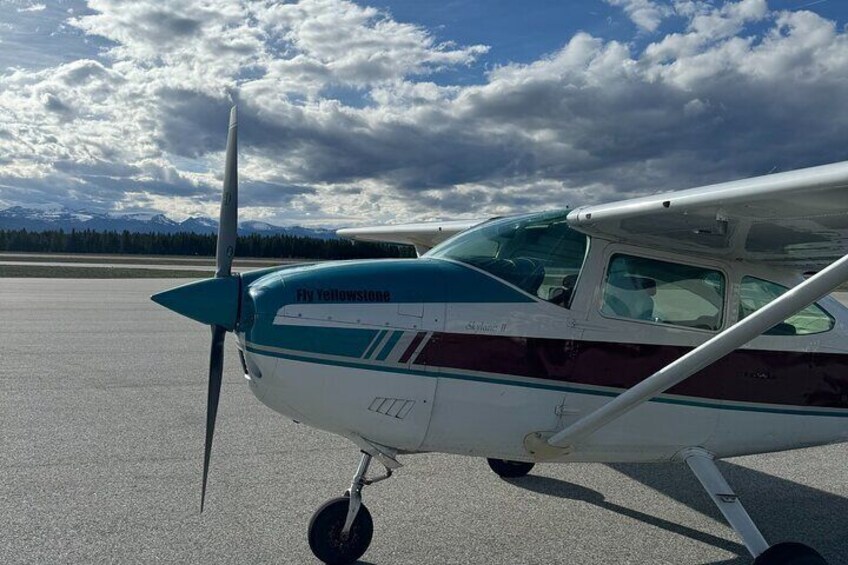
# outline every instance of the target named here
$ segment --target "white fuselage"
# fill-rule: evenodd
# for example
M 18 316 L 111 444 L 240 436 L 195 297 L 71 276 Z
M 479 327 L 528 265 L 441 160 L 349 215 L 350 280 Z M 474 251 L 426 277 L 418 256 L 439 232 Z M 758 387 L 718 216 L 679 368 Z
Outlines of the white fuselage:
M 736 321 L 739 279 L 746 274 L 793 286 L 799 280 L 790 272 L 754 264 L 691 258 L 594 239 L 569 309 L 536 299 L 525 303 L 423 302 L 350 304 L 303 302 L 286 304 L 273 313 L 273 325 L 304 332 L 309 328 L 370 331 L 374 337 L 355 352 L 304 353 L 281 342 L 278 346 L 252 345 L 241 332 L 238 343 L 248 362 L 251 391 L 269 407 L 307 425 L 404 452 L 434 451 L 515 460 L 532 460 L 523 443 L 528 432 L 560 430 L 599 407 L 623 390 L 618 386 L 535 378 L 531 371 L 513 372 L 506 350 L 516 343 L 544 359 L 553 353 L 565 364 L 591 344 L 596 352 L 608 348 L 692 348 L 716 334 L 711 331 L 608 316 L 600 311 L 601 288 L 609 258 L 616 252 L 706 266 L 722 271 L 728 282 L 725 328 Z M 555 461 L 666 461 L 687 447 L 702 447 L 720 457 L 781 450 L 848 440 L 848 409 L 778 404 L 666 393 L 598 431 L 571 453 L 559 456 Z M 835 356 L 848 353 L 845 345 L 848 311 L 835 300 L 828 297 L 819 302 L 837 321 L 832 331 L 808 336 L 760 336 L 745 348 L 760 355 L 786 353 Z M 480 363 L 450 364 L 431 362 L 425 350 L 440 348 L 439 340 L 471 359 L 488 355 Z M 622 372 L 639 369 L 639 356 L 621 365 Z M 591 356 L 584 356 L 581 372 L 591 374 Z M 740 373 L 738 379 L 762 377 Z M 848 371 L 848 363 L 842 365 L 842 379 Z

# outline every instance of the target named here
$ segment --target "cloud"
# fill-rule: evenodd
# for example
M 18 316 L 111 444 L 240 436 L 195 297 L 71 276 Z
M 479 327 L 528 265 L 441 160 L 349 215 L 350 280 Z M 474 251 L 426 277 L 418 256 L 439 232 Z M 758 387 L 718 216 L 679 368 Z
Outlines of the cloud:
M 42 11 L 46 9 L 46 5 L 39 3 L 35 3 L 24 7 L 17 8 L 17 12 L 38 12 Z
M 649 32 L 655 32 L 664 19 L 669 16 L 675 11 L 670 6 L 662 2 L 651 0 L 606 0 L 607 3 L 613 6 L 621 7 L 632 21 L 642 30 Z
M 633 44 L 578 32 L 553 52 L 534 61 L 490 67 L 478 84 L 451 84 L 443 72 L 486 63 L 487 47 L 444 42 L 421 26 L 397 21 L 385 12 L 341 0 L 308 0 L 294 4 L 213 0 L 194 2 L 91 0 L 88 11 L 69 15 L 66 23 L 102 45 L 101 54 L 39 69 L 16 68 L 0 74 L 0 204 L 55 203 L 112 209 L 152 208 L 179 217 L 214 209 L 219 195 L 228 106 L 238 101 L 243 216 L 290 222 L 341 223 L 475 216 L 598 202 L 845 159 L 843 142 L 848 120 L 840 105 L 848 93 L 848 37 L 835 23 L 808 11 L 772 11 L 764 0 L 713 3 L 691 0 L 660 2 L 614 0 L 645 34 L 675 23 L 675 31 Z
M 458 48 L 448 43 L 439 43 L 423 28 L 410 24 L 397 22 L 373 8 L 364 8 L 352 3 L 333 0 L 317 0 L 292 4 L 272 4 L 256 14 L 267 30 L 282 37 L 297 55 L 275 61 L 269 79 L 280 79 L 289 73 L 306 82 L 314 80 L 357 86 L 362 86 L 400 79 L 412 75 L 426 74 L 443 68 L 472 63 L 477 56 L 486 52 L 488 47 L 480 45 Z

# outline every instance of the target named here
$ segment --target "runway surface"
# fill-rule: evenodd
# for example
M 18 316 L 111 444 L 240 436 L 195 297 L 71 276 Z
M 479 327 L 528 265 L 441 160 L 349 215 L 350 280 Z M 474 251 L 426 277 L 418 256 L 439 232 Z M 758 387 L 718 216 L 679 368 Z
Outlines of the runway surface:
M 214 257 L 162 256 L 99 254 L 28 253 L 0 252 L 0 265 L 62 267 L 117 268 L 128 268 L 158 270 L 166 270 L 215 271 Z M 292 263 L 297 261 L 287 259 L 238 258 L 234 262 L 234 268 L 245 270 Z
M 150 264 L 138 263 L 140 264 L 128 263 L 75 262 L 73 263 L 66 262 L 36 261 L 19 261 L 1 260 L 0 265 L 21 266 L 69 267 L 104 268 L 130 268 L 156 270 L 165 270 L 172 271 L 176 269 L 185 269 L 189 268 L 196 271 L 205 271 L 214 274 L 215 266 L 198 265 Z
M 198 514 L 210 331 L 149 302 L 148 295 L 183 282 L 175 279 L 114 280 L 0 279 L 0 562 L 12 563 L 315 563 L 306 540 L 306 526 L 315 507 L 346 490 L 358 459 L 357 449 L 345 440 L 292 423 L 257 402 L 244 383 L 233 342 L 228 340 L 225 374 L 205 513 Z M 744 549 L 684 465 L 539 465 L 530 477 L 510 483 L 497 478 L 482 459 L 430 454 L 404 457 L 405 466 L 390 480 L 365 489 L 365 500 L 375 520 L 375 537 L 364 562 L 376 564 L 551 564 L 750 564 Z M 816 547 L 833 564 L 848 564 L 848 453 L 844 445 L 729 460 L 719 464 L 769 541 L 798 540 Z

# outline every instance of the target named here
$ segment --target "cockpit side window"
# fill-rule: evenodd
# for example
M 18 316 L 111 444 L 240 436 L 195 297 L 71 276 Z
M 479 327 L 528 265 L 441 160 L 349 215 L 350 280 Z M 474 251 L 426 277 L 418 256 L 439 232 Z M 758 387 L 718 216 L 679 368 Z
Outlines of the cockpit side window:
M 566 222 L 567 212 L 556 212 L 496 220 L 473 229 L 447 241 L 429 252 L 426 256 L 454 260 L 474 266 L 510 283 L 535 296 L 565 307 L 569 306 L 574 287 L 585 258 L 588 244 L 587 236 L 571 229 Z
M 718 330 L 722 323 L 725 288 L 725 277 L 721 272 L 711 269 L 639 257 L 617 254 L 610 259 L 601 312 L 608 316 L 625 318 L 707 330 Z
M 834 327 L 834 319 L 817 304 L 813 304 L 781 323 L 768 330 L 764 335 L 797 336 L 827 332 Z M 741 281 L 740 289 L 739 320 L 743 319 L 781 295 L 789 289 L 781 285 L 761 279 L 749 276 L 744 276 Z

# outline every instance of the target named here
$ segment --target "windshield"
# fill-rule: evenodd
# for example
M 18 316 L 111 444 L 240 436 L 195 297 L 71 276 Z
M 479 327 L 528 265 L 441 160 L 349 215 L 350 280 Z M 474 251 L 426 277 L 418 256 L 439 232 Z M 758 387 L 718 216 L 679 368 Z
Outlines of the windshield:
M 479 268 L 540 298 L 565 306 L 569 305 L 572 292 L 585 257 L 587 246 L 587 236 L 571 229 L 566 222 L 567 210 L 494 220 L 465 232 L 432 249 L 426 256 L 454 260 Z

